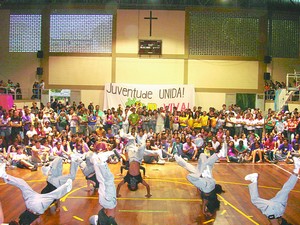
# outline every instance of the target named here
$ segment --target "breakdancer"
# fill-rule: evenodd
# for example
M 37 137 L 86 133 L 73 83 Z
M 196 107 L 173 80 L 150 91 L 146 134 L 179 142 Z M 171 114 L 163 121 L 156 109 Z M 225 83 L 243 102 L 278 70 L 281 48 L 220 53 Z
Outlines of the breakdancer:
M 91 225 L 117 225 L 115 218 L 115 208 L 117 204 L 116 194 L 116 190 L 114 182 L 114 177 L 109 168 L 106 161 L 110 155 L 115 154 L 111 151 L 95 154 L 92 159 L 97 179 L 99 182 L 99 187 L 98 191 L 99 195 L 99 203 L 101 208 L 97 215 L 94 215 L 90 217 L 89 221 Z
M 59 199 L 71 191 L 72 187 L 72 180 L 68 179 L 65 183 L 55 190 L 46 194 L 40 194 L 34 191 L 24 180 L 7 174 L 5 170 L 5 164 L 1 163 L 0 166 L 0 177 L 4 179 L 5 183 L 12 185 L 20 189 L 22 193 L 24 201 L 25 201 L 26 209 L 19 217 L 19 220 L 10 222 L 10 224 L 23 225 L 29 225 L 45 212 L 47 208 L 51 205 L 54 200 Z
M 300 165 L 300 159 L 295 157 L 294 158 L 294 168 L 293 172 L 282 188 L 272 199 L 268 200 L 259 197 L 257 182 L 258 174 L 256 173 L 249 174 L 244 178 L 252 183 L 248 185 L 251 199 L 251 201 L 269 220 L 270 224 L 274 224 L 279 225 L 288 224 L 286 220 L 282 217 L 285 211 L 287 204 L 289 192 L 294 188 L 298 180 L 299 171 Z
M 207 217 L 212 217 L 220 207 L 220 202 L 218 199 L 217 195 L 226 192 L 222 189 L 222 185 L 216 184 L 216 182 L 213 178 L 212 173 L 212 169 L 214 164 L 219 158 L 220 153 L 214 154 L 208 158 L 204 153 L 201 153 L 198 161 L 198 165 L 194 166 L 186 161 L 182 158 L 177 155 L 173 156 L 179 165 L 186 169 L 191 173 L 186 176 L 188 180 L 201 191 L 202 205 L 202 210 L 203 214 Z

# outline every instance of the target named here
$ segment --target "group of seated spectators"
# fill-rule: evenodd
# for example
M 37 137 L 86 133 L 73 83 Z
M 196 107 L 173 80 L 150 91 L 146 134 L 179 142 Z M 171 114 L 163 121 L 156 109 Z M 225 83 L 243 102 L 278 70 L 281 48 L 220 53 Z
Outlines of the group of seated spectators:
M 22 93 L 21 88 L 19 83 L 14 84 L 9 78 L 7 82 L 0 80 L 0 94 L 10 94 L 12 95 L 14 99 L 22 99 Z
M 264 162 L 275 163 L 282 161 L 293 164 L 292 157 L 299 154 L 300 132 L 299 114 L 297 109 L 291 112 L 276 112 L 269 109 L 265 116 L 260 109 L 251 109 L 243 110 L 236 105 L 225 106 L 225 104 L 218 110 L 212 107 L 207 111 L 203 111 L 200 106 L 192 109 L 179 110 L 175 107 L 171 109 L 160 108 L 153 110 L 148 109 L 144 106 L 127 106 L 123 109 L 121 105 L 102 111 L 98 105 L 94 106 L 91 102 L 87 107 L 82 103 L 70 105 L 65 105 L 55 100 L 39 109 L 34 101 L 31 107 L 25 105 L 23 109 L 17 109 L 15 105 L 11 110 L 7 111 L 0 107 L 0 159 L 11 165 L 36 171 L 37 166 L 46 164 L 56 156 L 62 157 L 67 164 L 70 160 L 73 153 L 83 154 L 89 151 L 113 151 L 117 153 L 110 158 L 110 163 L 116 163 L 120 161 L 120 155 L 124 154 L 126 140 L 119 135 L 122 128 L 122 133 L 129 133 L 134 137 L 137 145 L 145 144 L 146 149 L 153 150 L 161 149 L 165 160 L 173 161 L 176 153 L 186 160 L 197 160 L 201 152 L 209 156 L 217 152 L 222 152 L 223 161 L 240 163 L 245 162 L 260 163 Z M 144 156 L 144 163 L 161 163 L 161 159 L 155 156 Z
M 283 89 L 287 87 L 286 86 L 285 82 L 283 82 L 275 81 L 275 82 L 271 80 L 267 80 L 266 79 L 264 88 L 265 94 L 265 100 L 275 100 L 275 91 L 279 89 Z
M 275 100 L 275 96 L 276 90 L 280 89 L 284 89 L 288 87 L 287 86 L 285 82 L 281 82 L 277 81 L 273 82 L 272 80 L 267 80 L 266 79 L 264 88 L 265 96 L 265 100 Z M 288 83 L 288 86 L 295 89 L 291 89 L 295 91 L 292 95 L 290 99 L 292 101 L 299 101 L 299 89 L 297 88 L 299 85 L 299 83 L 294 80 L 293 81 Z

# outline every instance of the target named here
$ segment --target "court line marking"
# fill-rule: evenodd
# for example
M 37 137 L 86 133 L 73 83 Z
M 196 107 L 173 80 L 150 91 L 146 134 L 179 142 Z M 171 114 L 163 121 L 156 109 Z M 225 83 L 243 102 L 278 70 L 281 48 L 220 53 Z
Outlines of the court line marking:
M 221 215 L 224 215 L 226 212 L 226 210 L 223 210 L 221 213 Z
M 254 220 L 253 220 L 251 216 L 249 216 L 242 211 L 240 210 L 232 204 L 228 202 L 225 198 L 218 194 L 218 198 L 219 196 L 223 201 L 227 203 L 227 205 L 228 205 L 240 214 L 246 218 L 254 224 L 257 225 L 261 225 L 258 223 Z
M 77 188 L 73 190 L 72 190 L 60 199 L 61 202 L 65 202 L 68 197 L 68 196 L 77 191 L 87 186 L 82 186 L 84 187 Z
M 117 210 L 120 212 L 130 212 L 128 213 L 133 212 L 138 212 L 141 213 L 139 212 L 144 213 L 166 213 L 170 211 L 166 211 L 154 210 Z
M 275 164 L 273 165 L 280 169 L 290 174 L 290 175 L 294 174 L 289 171 L 283 168 L 278 165 Z M 300 179 L 299 175 L 298 174 L 298 179 Z
M 75 216 L 73 216 L 73 218 L 79 221 L 83 222 L 84 220 L 82 218 Z
M 211 222 L 212 222 L 216 221 L 214 219 L 210 219 L 210 220 L 203 222 L 203 224 L 207 224 Z

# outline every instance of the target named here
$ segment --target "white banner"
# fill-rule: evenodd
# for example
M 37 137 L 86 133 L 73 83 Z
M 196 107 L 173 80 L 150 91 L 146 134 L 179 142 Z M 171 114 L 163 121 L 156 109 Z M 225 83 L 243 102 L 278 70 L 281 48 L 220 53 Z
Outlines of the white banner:
M 117 108 L 120 103 L 123 108 L 126 106 L 136 105 L 145 106 L 149 109 L 155 109 L 161 107 L 172 111 L 173 107 L 177 107 L 178 110 L 183 110 L 188 108 L 192 109 L 194 105 L 195 99 L 195 91 L 193 85 L 149 85 L 133 84 L 113 83 L 109 83 L 105 85 L 104 102 L 104 109 L 112 108 L 113 107 Z

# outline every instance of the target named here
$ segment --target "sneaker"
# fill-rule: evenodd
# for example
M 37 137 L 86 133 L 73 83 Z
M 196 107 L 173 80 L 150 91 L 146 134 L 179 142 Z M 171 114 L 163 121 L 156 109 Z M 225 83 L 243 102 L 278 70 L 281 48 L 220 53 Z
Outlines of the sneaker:
M 70 192 L 72 189 L 72 179 L 68 179 L 66 183 L 67 187 L 67 192 Z
M 106 162 L 108 160 L 109 156 L 114 155 L 114 152 L 112 151 L 105 151 L 107 152 L 100 153 L 99 152 L 98 157 L 101 161 L 102 162 Z
M 294 164 L 296 169 L 300 169 L 300 159 L 296 157 L 293 157 Z
M 44 176 L 48 176 L 50 170 L 50 166 L 43 166 L 41 169 Z
M 252 183 L 257 182 L 258 174 L 259 173 L 254 173 L 250 174 L 249 173 L 246 177 L 245 175 L 245 180 L 251 181 Z
M 1 163 L 0 166 L 0 178 L 1 176 L 4 180 L 7 176 L 6 171 L 5 172 L 6 164 L 5 163 Z
M 166 164 L 165 163 L 165 160 L 159 159 L 161 160 L 158 160 L 157 164 L 162 165 Z
M 89 220 L 89 224 L 98 224 L 98 215 L 94 215 L 90 217 Z

